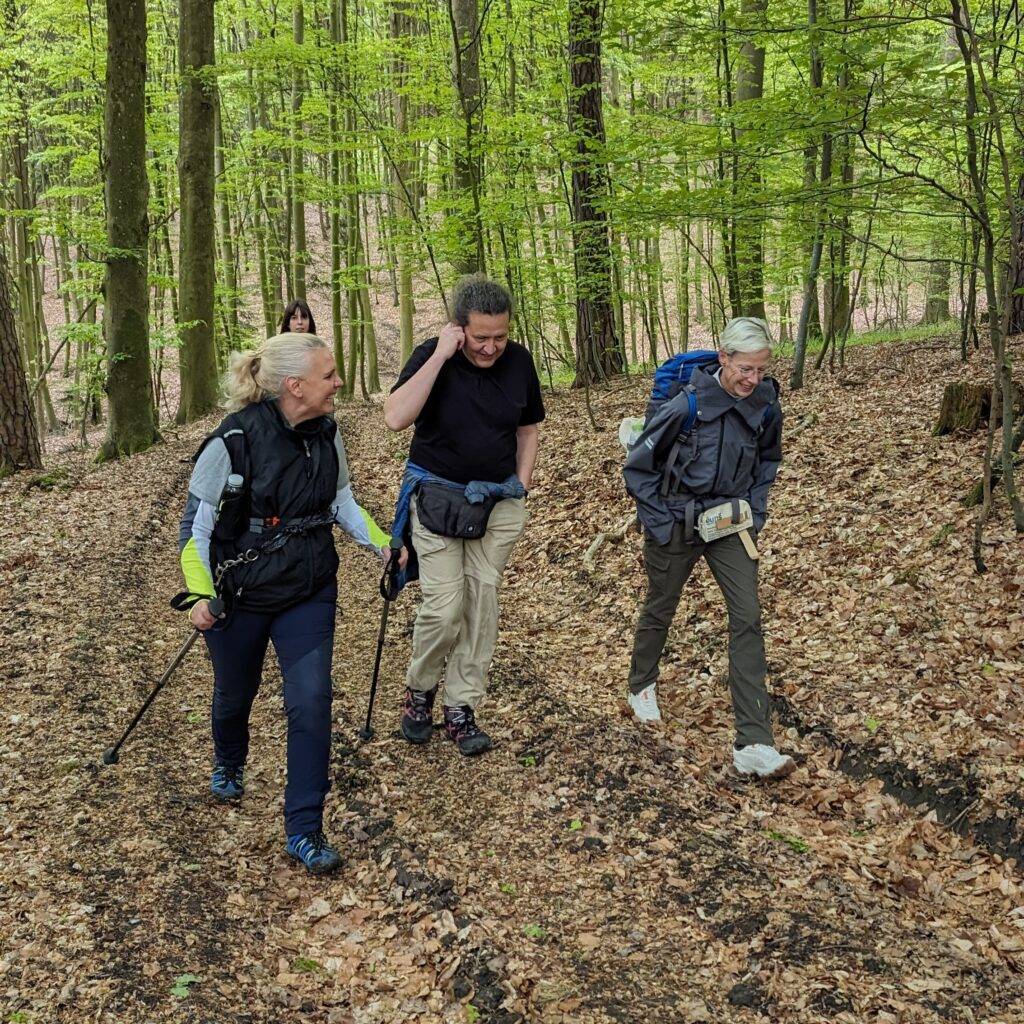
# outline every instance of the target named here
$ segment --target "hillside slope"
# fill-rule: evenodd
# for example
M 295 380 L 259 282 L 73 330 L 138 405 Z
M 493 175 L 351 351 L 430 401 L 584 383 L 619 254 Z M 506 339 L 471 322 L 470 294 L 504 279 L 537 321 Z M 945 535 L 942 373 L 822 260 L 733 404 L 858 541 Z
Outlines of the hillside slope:
M 662 674 L 663 728 L 638 729 L 625 712 L 625 677 L 643 573 L 636 533 L 592 547 L 595 536 L 628 523 L 632 508 L 621 487 L 617 419 L 643 408 L 645 381 L 622 382 L 592 396 L 600 434 L 590 428 L 581 394 L 551 395 L 529 525 L 506 578 L 501 636 L 483 719 L 499 744 L 487 758 L 466 763 L 441 738 L 414 750 L 394 734 L 416 591 L 401 596 L 389 629 L 374 742 L 358 745 L 380 612 L 374 560 L 339 536 L 342 588 L 336 649 L 334 778 L 326 826 L 343 844 L 346 866 L 329 881 L 306 879 L 282 854 L 283 728 L 277 667 L 269 667 L 255 710 L 247 797 L 237 810 L 208 802 L 210 664 L 195 650 L 111 768 L 98 760 L 187 634 L 186 622 L 166 606 L 177 587 L 176 521 L 202 424 L 123 464 L 95 467 L 80 453 L 54 458 L 42 483 L 26 474 L 0 482 L 6 530 L 0 549 L 6 627 L 1 671 L 6 702 L 0 725 L 0 1004 L 4 1021 L 232 1022 L 559 1021 L 1018 1021 L 1024 1011 L 1024 894 L 1018 862 L 1024 741 L 1022 547 L 1001 504 L 989 530 L 988 575 L 975 576 L 970 560 L 971 519 L 957 502 L 977 474 L 982 437 L 934 439 L 928 433 L 944 380 L 960 371 L 946 348 L 853 349 L 845 385 L 823 380 L 784 401 L 791 439 L 762 545 L 765 624 L 781 744 L 798 755 L 798 772 L 777 786 L 743 783 L 726 768 L 731 720 L 725 688 L 725 609 L 706 571 L 697 572 L 678 612 Z M 340 412 L 358 498 L 388 521 L 407 439 L 385 433 L 376 407 L 354 405 Z

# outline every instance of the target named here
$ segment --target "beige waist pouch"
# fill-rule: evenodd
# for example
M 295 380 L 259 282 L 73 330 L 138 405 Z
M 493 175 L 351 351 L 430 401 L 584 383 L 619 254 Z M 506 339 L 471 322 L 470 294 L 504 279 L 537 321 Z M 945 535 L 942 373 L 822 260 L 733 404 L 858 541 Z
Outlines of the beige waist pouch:
M 736 499 L 710 508 L 701 513 L 697 520 L 697 531 L 704 541 L 711 542 L 732 534 L 739 533 L 745 549 L 752 559 L 757 560 L 759 555 L 750 532 L 753 526 L 753 516 L 748 502 L 744 499 Z

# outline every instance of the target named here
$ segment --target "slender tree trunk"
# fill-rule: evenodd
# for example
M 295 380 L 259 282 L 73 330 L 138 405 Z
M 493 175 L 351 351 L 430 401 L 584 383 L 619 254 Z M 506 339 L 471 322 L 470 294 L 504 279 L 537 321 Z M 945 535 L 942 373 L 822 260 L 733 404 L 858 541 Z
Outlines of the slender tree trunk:
M 396 254 L 396 282 L 399 310 L 400 357 L 403 365 L 411 354 L 413 346 L 413 318 L 414 314 L 412 260 L 412 227 L 414 211 L 409 207 L 413 162 L 405 156 L 409 122 L 409 98 L 406 91 L 407 84 L 408 62 L 404 49 L 409 46 L 415 33 L 415 24 L 411 6 L 406 0 L 395 0 L 391 12 L 391 33 L 395 48 L 392 64 L 392 110 L 397 144 L 404 152 L 395 154 L 390 166 L 393 194 L 395 250 Z
M 611 260 L 606 209 L 608 191 L 602 99 L 601 46 L 603 5 L 600 0 L 570 0 L 568 33 L 571 86 L 569 105 L 569 128 L 576 139 L 572 170 L 574 260 L 577 302 L 576 337 L 576 378 L 573 386 L 586 386 L 596 379 L 603 379 L 624 369 L 622 350 L 616 335 L 611 290 Z
M 180 223 L 179 250 L 181 338 L 181 394 L 176 420 L 180 424 L 201 417 L 218 407 L 218 372 L 214 333 L 216 249 L 215 226 L 215 115 L 217 96 L 214 76 L 214 0 L 180 0 L 179 42 L 180 86 L 180 124 L 178 161 L 180 192 Z
M 106 270 L 104 320 L 108 360 L 106 389 L 109 401 L 108 432 L 99 457 L 106 460 L 142 451 L 158 440 L 150 379 L 147 269 L 148 265 L 148 183 L 146 166 L 145 102 L 147 25 L 145 0 L 107 0 L 107 52 L 104 120 L 104 172 L 108 252 Z
M 480 197 L 482 169 L 478 136 L 482 113 L 482 99 L 479 68 L 480 56 L 479 0 L 448 0 L 453 42 L 454 77 L 464 135 L 455 145 L 453 168 L 454 178 L 454 203 L 461 226 L 457 249 L 453 261 L 456 271 L 463 274 L 483 271 L 485 267 L 485 252 L 481 218 Z
M 0 477 L 21 469 L 41 468 L 42 464 L 39 439 L 24 371 L 11 297 L 6 257 L 0 236 Z
M 739 315 L 765 318 L 763 278 L 764 274 L 763 255 L 764 217 L 760 200 L 761 184 L 760 156 L 757 143 L 763 132 L 753 109 L 759 105 L 763 95 L 765 49 L 755 41 L 754 26 L 760 27 L 766 19 L 768 0 L 740 0 L 746 34 L 740 49 L 740 62 L 736 72 L 736 98 L 738 110 L 734 115 L 742 125 L 736 132 L 737 159 L 734 163 L 733 194 L 740 208 L 734 219 L 733 237 L 739 297 Z
M 296 65 L 292 79 L 291 111 L 292 115 L 290 157 L 292 212 L 292 270 L 293 298 L 306 298 L 306 266 L 308 259 L 306 236 L 304 190 L 303 128 L 302 113 L 304 78 L 301 66 Z M 293 8 L 293 35 L 296 48 L 302 48 L 305 39 L 304 0 L 295 0 Z
M 336 80 L 338 76 L 336 72 L 331 75 L 328 97 L 328 127 L 331 144 L 329 169 L 331 186 L 331 198 L 329 210 L 330 231 L 331 267 L 330 291 L 333 347 L 336 369 L 344 382 L 347 378 L 345 363 L 344 334 L 344 322 L 342 311 L 344 289 L 342 279 L 342 271 L 344 242 L 342 234 L 342 162 L 339 133 L 340 127 L 338 115 L 339 87 Z M 341 14 L 338 0 L 330 0 L 329 28 L 332 47 L 336 50 L 342 40 Z
M 1008 316 L 1008 335 L 1024 334 L 1024 217 L 1021 217 L 1010 243 L 1016 250 L 1016 257 L 1011 253 L 1010 265 L 1015 267 L 1014 280 L 1008 282 L 1009 305 Z M 1017 210 L 1024 210 L 1024 173 L 1017 182 Z
M 808 270 L 805 278 L 801 311 L 794 343 L 794 356 L 790 378 L 790 387 L 794 390 L 802 388 L 808 339 L 812 328 L 813 318 L 818 309 L 817 282 L 824 242 L 824 189 L 831 173 L 832 153 L 831 134 L 826 131 L 823 135 L 821 150 L 822 175 L 820 187 L 821 197 L 814 202 L 814 224 Z M 808 0 L 808 18 L 810 49 L 811 82 L 815 101 L 819 100 L 823 79 L 823 68 L 817 44 L 817 0 Z M 810 180 L 814 183 L 813 165 L 810 169 Z M 811 153 L 817 152 L 817 145 L 812 145 Z
M 225 168 L 225 144 L 221 114 L 220 97 L 215 105 L 215 177 L 220 183 L 218 195 L 218 217 L 220 225 L 221 257 L 225 292 L 224 303 L 228 328 L 227 349 L 237 344 L 239 329 L 239 295 L 235 253 Z

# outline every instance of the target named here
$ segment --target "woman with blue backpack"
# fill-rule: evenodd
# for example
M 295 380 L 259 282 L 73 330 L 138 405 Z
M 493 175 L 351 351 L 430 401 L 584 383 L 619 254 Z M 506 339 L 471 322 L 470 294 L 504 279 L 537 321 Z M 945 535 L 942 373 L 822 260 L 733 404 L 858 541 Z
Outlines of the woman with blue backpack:
M 758 561 L 754 540 L 766 521 L 768 495 L 781 462 L 782 415 L 777 381 L 767 375 L 772 343 L 769 325 L 761 318 L 743 317 L 730 320 L 722 332 L 719 352 L 689 352 L 675 357 L 657 371 L 654 390 L 643 428 L 629 449 L 624 474 L 626 489 L 634 497 L 645 536 L 644 557 L 649 586 L 636 631 L 629 680 L 629 704 L 640 721 L 660 721 L 656 692 L 660 660 L 683 587 L 699 560 L 705 559 L 726 600 L 729 619 L 729 679 L 736 729 L 732 763 L 740 774 L 774 778 L 790 774 L 795 762 L 775 749 L 772 734 L 758 588 Z

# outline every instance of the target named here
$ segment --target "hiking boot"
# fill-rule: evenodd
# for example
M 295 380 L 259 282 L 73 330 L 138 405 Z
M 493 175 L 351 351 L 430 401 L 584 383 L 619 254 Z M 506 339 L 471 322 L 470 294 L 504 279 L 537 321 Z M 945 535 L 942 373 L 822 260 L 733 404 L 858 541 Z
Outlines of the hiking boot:
M 217 800 L 224 802 L 231 802 L 239 800 L 244 793 L 243 776 L 244 767 L 233 767 L 217 764 L 211 774 L 210 791 Z
M 761 778 L 774 779 L 788 776 L 795 768 L 795 763 L 791 757 L 779 753 L 774 747 L 764 744 L 750 744 L 733 750 L 733 767 L 742 775 L 756 775 Z
M 319 830 L 311 833 L 290 835 L 287 837 L 286 850 L 287 854 L 304 865 L 310 874 L 326 874 L 338 868 L 342 862 L 338 850 L 329 843 L 323 831 Z
M 491 748 L 491 738 L 477 726 L 473 709 L 467 705 L 456 707 L 444 706 L 444 719 L 445 731 L 449 739 L 453 740 L 462 754 L 468 756 L 480 754 Z
M 656 684 L 652 683 L 636 694 L 630 693 L 628 697 L 628 702 L 637 719 L 642 722 L 661 722 L 661 715 L 656 696 Z
M 431 739 L 433 728 L 432 710 L 437 691 L 437 687 L 427 691 L 418 691 L 407 686 L 403 713 L 401 719 L 401 731 L 406 740 L 414 744 L 425 744 Z

